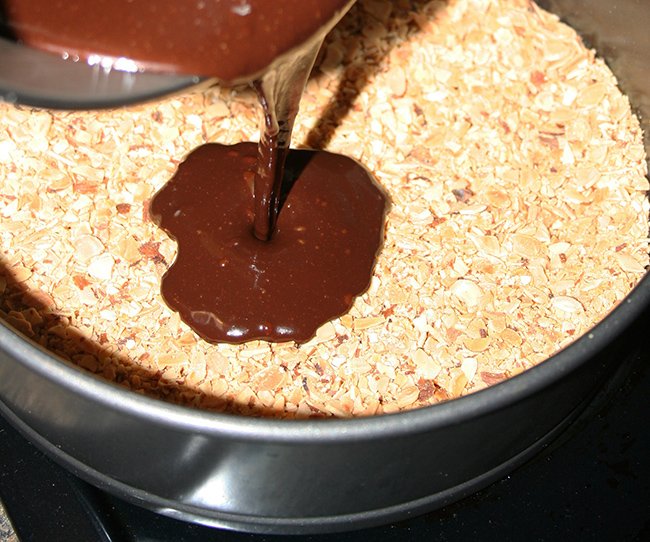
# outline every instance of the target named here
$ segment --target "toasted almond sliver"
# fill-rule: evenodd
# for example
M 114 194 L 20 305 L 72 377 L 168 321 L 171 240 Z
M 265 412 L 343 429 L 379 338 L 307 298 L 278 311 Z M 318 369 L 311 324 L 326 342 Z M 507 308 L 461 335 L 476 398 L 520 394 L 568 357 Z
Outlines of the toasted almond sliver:
M 450 288 L 451 292 L 459 299 L 468 305 L 473 306 L 477 305 L 482 294 L 481 288 L 473 281 L 465 279 L 459 279 Z
M 414 360 L 416 367 L 417 373 L 424 378 L 431 381 L 437 377 L 441 370 L 441 366 L 428 354 L 421 348 L 420 348 L 415 351 Z
M 643 266 L 631 255 L 623 252 L 617 252 L 615 256 L 620 266 L 624 271 L 632 273 L 643 273 L 645 270 Z
M 354 320 L 354 329 L 358 331 L 376 327 L 381 325 L 385 322 L 385 318 L 382 316 L 378 316 L 376 317 L 370 317 L 358 318 Z
M 576 299 L 570 296 L 556 296 L 551 299 L 551 305 L 555 308 L 568 313 L 579 313 L 584 311 L 583 305 Z
M 467 349 L 473 352 L 481 352 L 487 349 L 490 344 L 491 340 L 489 337 L 479 338 L 481 339 L 475 339 L 467 337 L 463 339 L 463 343 Z
M 608 84 L 600 81 L 599 83 L 595 83 L 583 89 L 578 95 L 577 102 L 580 107 L 589 108 L 597 106 L 603 99 L 608 89 Z

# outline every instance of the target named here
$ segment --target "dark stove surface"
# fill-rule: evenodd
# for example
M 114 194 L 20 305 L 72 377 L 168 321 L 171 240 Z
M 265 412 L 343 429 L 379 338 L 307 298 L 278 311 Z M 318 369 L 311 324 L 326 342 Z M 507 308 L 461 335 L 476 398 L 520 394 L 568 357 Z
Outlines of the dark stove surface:
M 534 459 L 508 477 L 473 496 L 441 510 L 388 526 L 344 533 L 301 537 L 252 535 L 205 527 L 167 518 L 129 504 L 100 491 L 68 473 L 33 447 L 0 417 L 0 496 L 21 542 L 249 542 L 356 541 L 497 541 L 650 541 L 650 337 L 640 354 L 625 361 L 587 410 L 559 439 Z

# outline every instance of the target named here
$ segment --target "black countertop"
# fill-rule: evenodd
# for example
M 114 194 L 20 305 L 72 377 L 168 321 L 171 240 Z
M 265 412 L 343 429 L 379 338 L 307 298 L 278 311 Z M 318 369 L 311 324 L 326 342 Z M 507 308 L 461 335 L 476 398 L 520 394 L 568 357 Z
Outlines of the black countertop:
M 105 494 L 65 471 L 24 440 L 6 421 L 0 418 L 0 496 L 21 542 L 169 542 L 211 542 L 314 541 L 408 541 L 421 540 L 454 541 L 477 540 L 482 541 L 650 541 L 650 336 L 639 352 L 624 361 L 605 387 L 578 420 L 558 439 L 531 461 L 506 478 L 473 496 L 441 510 L 384 527 L 329 535 L 283 537 L 237 533 L 185 523 L 155 514 Z M 644 315 L 641 332 L 650 324 L 650 315 Z M 3 528 L 5 536 L 12 536 L 11 530 Z

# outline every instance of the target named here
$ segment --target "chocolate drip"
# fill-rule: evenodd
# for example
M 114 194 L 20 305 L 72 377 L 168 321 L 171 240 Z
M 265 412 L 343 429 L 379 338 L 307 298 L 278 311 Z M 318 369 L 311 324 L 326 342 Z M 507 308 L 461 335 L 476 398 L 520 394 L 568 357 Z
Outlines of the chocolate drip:
M 322 40 L 316 40 L 314 43 L 302 48 L 301 52 L 281 62 L 276 63 L 273 68 L 266 72 L 262 78 L 254 83 L 262 106 L 263 117 L 260 135 L 258 165 L 254 183 L 255 209 L 254 233 L 260 240 L 269 240 L 273 232 L 279 210 L 279 200 L 282 183 L 284 164 L 291 140 L 291 136 L 303 89 L 321 45 Z

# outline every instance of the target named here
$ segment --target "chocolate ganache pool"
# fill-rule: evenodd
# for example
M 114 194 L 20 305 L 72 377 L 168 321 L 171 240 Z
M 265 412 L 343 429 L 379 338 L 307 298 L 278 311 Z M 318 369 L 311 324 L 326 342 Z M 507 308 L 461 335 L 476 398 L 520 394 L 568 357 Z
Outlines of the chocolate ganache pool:
M 259 144 L 242 143 L 232 146 L 209 144 L 190 152 L 172 179 L 151 199 L 150 217 L 178 243 L 178 256 L 163 278 L 161 289 L 165 302 L 206 341 L 239 343 L 254 339 L 305 342 L 313 336 L 320 325 L 348 311 L 357 296 L 367 290 L 382 241 L 388 197 L 364 167 L 352 159 L 322 151 L 290 150 L 291 135 L 301 95 L 324 37 L 354 2 L 347 0 L 205 0 L 189 2 L 167 0 L 140 2 L 117 0 L 51 2 L 40 0 L 10 0 L 4 4 L 7 32 L 27 45 L 111 67 L 127 62 L 140 69 L 201 75 L 232 83 L 250 82 L 257 91 L 263 111 Z

